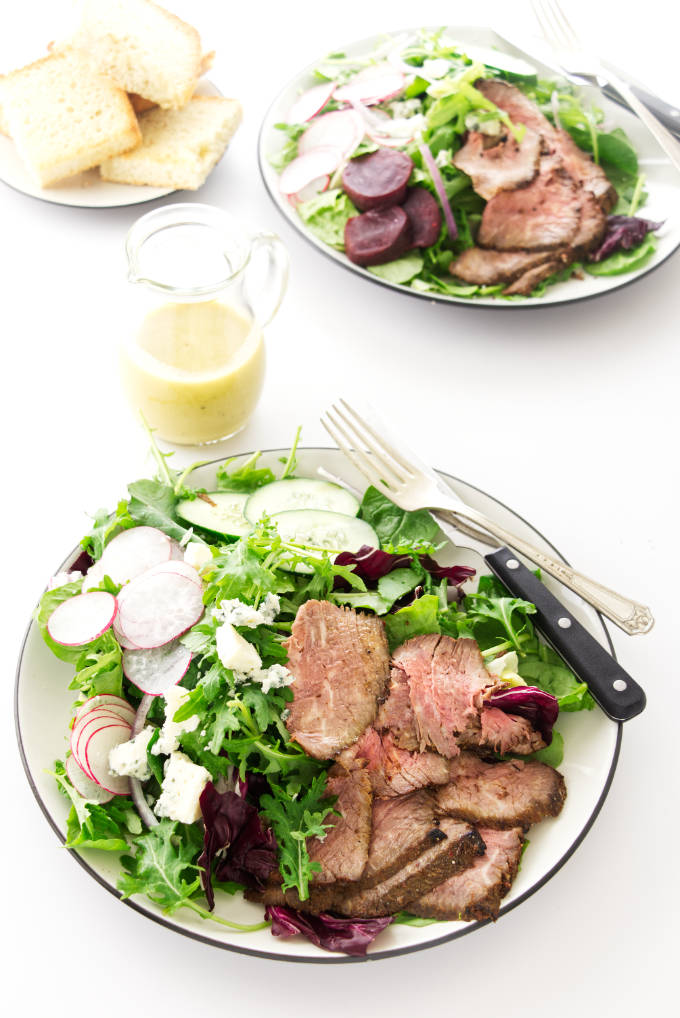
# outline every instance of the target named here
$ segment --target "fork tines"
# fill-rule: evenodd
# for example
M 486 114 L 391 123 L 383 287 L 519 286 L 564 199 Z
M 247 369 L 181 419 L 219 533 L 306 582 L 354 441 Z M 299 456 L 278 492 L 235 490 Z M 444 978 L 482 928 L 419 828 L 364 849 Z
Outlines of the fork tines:
M 393 446 L 375 432 L 372 427 L 343 399 L 339 399 L 338 403 L 332 406 L 320 420 L 331 437 L 354 466 L 375 486 L 381 488 L 391 488 L 401 486 L 416 473 L 413 466 L 406 461 Z

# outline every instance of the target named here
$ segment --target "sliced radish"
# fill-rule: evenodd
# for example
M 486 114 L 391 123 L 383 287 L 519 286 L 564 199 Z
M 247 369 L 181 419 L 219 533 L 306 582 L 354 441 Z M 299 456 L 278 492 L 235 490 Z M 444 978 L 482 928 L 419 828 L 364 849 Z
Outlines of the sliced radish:
M 191 652 L 180 642 L 173 642 L 151 649 L 126 651 L 123 655 L 122 662 L 124 671 L 128 679 L 143 692 L 152 696 L 160 695 L 179 682 L 186 673 L 192 658 Z
M 191 579 L 181 574 L 165 572 L 141 576 L 131 582 L 125 589 L 120 605 L 119 627 L 125 636 L 139 648 L 144 649 L 159 647 L 175 639 L 196 623 L 203 613 L 202 588 Z
M 299 140 L 298 149 L 299 157 L 325 147 L 338 148 L 341 152 L 341 159 L 351 155 L 364 137 L 365 127 L 361 117 L 353 108 L 324 114 L 313 121 Z M 320 169 L 309 178 L 306 183 L 325 173 L 332 173 L 336 166 L 329 169 Z M 305 184 L 287 191 L 282 185 L 284 193 L 295 193 Z
M 396 97 L 404 90 L 406 77 L 401 71 L 387 65 L 382 66 L 367 69 L 358 73 L 346 84 L 335 89 L 334 98 L 341 102 L 350 102 L 357 101 L 369 105 L 390 100 Z
M 184 549 L 178 541 L 172 539 L 170 540 L 171 546 L 171 560 L 184 560 Z
M 177 560 L 171 560 L 160 564 L 147 571 L 147 576 L 163 573 L 182 575 L 191 580 L 202 588 L 203 584 L 202 578 L 196 569 L 186 562 Z
M 85 799 L 100 804 L 104 804 L 110 801 L 114 797 L 114 793 L 107 791 L 100 785 L 92 781 L 84 772 L 73 756 L 69 756 L 66 761 L 65 767 L 67 775 L 76 791 Z
M 137 649 L 137 645 L 130 641 L 120 627 L 120 617 L 118 614 L 114 620 L 113 628 L 113 632 L 119 644 L 124 650 Z
M 293 195 L 288 195 L 289 202 L 296 206 L 304 202 L 308 201 L 322 193 L 328 189 L 330 182 L 330 175 L 323 175 L 312 181 L 298 192 Z
M 160 562 L 169 560 L 172 553 L 171 541 L 164 533 L 156 528 L 145 526 L 141 526 L 126 530 L 119 534 L 107 545 L 101 558 L 97 564 L 118 585 L 124 584 Z
M 131 728 L 124 725 L 109 724 L 93 730 L 85 742 L 83 758 L 84 767 L 98 785 L 115 795 L 127 795 L 130 791 L 129 781 L 128 777 L 115 775 L 110 771 L 108 762 L 110 752 L 117 746 L 130 740 Z
M 134 719 L 136 709 L 124 699 L 113 694 L 95 694 L 79 705 L 74 716 L 74 724 L 81 720 L 85 715 L 98 708 L 105 707 L 121 713 L 123 715 L 131 714 Z
M 108 714 L 99 710 L 90 713 L 74 727 L 71 733 L 70 746 L 72 754 L 81 768 L 89 777 L 93 778 L 86 761 L 84 751 L 87 740 L 94 730 L 105 726 L 114 725 L 131 728 L 130 724 L 118 714 L 112 712 Z
M 110 628 L 117 612 L 117 600 L 112 594 L 102 591 L 93 591 L 83 594 L 79 594 L 61 603 L 52 614 L 47 623 L 47 629 L 50 636 L 55 642 L 65 646 L 80 646 L 90 643 Z
M 285 167 L 279 179 L 279 185 L 281 192 L 287 195 L 297 194 L 301 190 L 306 187 L 314 180 L 321 176 L 333 173 L 342 161 L 343 155 L 341 148 L 334 146 L 322 146 L 300 155 Z
M 335 82 L 327 82 L 313 87 L 299 96 L 291 108 L 288 118 L 288 122 L 294 124 L 300 124 L 309 120 L 322 110 L 331 98 L 336 87 Z

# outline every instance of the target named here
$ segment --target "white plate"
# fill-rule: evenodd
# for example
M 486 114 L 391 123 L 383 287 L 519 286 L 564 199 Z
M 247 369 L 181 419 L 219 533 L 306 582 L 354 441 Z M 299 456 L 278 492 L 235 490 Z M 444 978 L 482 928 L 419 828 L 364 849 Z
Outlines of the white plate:
M 562 814 L 533 827 L 521 870 L 501 910 L 501 918 L 542 886 L 569 858 L 590 828 L 602 805 L 614 774 L 621 738 L 621 725 L 610 720 L 596 707 L 593 711 L 562 714 L 557 725 L 565 739 L 565 757 L 560 769 L 565 777 L 568 793 Z M 34 622 L 28 628 L 17 671 L 15 706 L 18 739 L 26 774 L 43 813 L 60 840 L 64 842 L 68 801 L 58 792 L 55 781 L 46 773 L 65 752 L 73 695 L 67 688 L 74 669 L 54 657 L 44 643 Z M 340 963 L 364 960 L 322 951 L 300 936 L 289 939 L 274 938 L 268 930 L 238 935 L 184 911 L 168 918 L 147 899 L 139 897 L 125 902 L 138 912 L 180 933 L 224 949 L 292 961 Z M 446 922 L 423 927 L 389 926 L 368 950 L 370 960 L 421 949 L 471 933 L 483 923 Z M 545 550 L 559 556 L 554 547 L 527 522 L 487 494 L 459 480 L 448 477 L 461 496 L 474 507 Z M 299 473 L 313 476 L 320 465 L 363 490 L 365 483 L 337 450 L 307 449 L 298 452 Z M 106 889 L 117 896 L 116 883 L 119 874 L 118 855 L 99 851 L 72 852 L 73 857 Z M 585 604 L 547 576 L 546 583 L 603 645 L 614 651 L 601 618 Z M 262 916 L 262 907 L 217 892 L 218 913 L 240 922 L 257 922 Z M 448 547 L 437 555 L 441 561 L 480 565 L 477 553 Z M 195 483 L 214 488 L 216 463 L 196 471 Z M 276 469 L 285 450 L 271 450 L 262 456 L 261 464 Z M 58 569 L 66 568 L 79 555 L 77 548 Z
M 49 188 L 40 187 L 34 180 L 23 163 L 11 138 L 0 134 L 0 180 L 12 188 L 25 194 L 51 203 L 76 207 L 95 208 L 118 207 L 143 203 L 174 193 L 175 189 L 121 184 L 105 181 L 101 177 L 97 167 L 64 180 Z M 211 82 L 204 80 L 197 85 L 196 94 L 211 96 L 222 95 Z
M 277 96 L 264 119 L 260 133 L 258 154 L 261 173 L 268 192 L 280 211 L 293 226 L 320 251 L 339 265 L 379 285 L 431 301 L 499 308 L 522 308 L 564 303 L 590 298 L 625 286 L 656 268 L 680 246 L 680 177 L 663 150 L 634 115 L 606 98 L 597 89 L 584 87 L 583 91 L 592 103 L 604 110 L 608 123 L 625 130 L 638 154 L 640 166 L 647 178 L 648 201 L 640 213 L 646 218 L 665 223 L 658 233 L 658 248 L 651 260 L 642 269 L 619 276 L 599 277 L 586 274 L 583 280 L 572 279 L 551 285 L 543 297 L 511 301 L 492 297 L 464 298 L 434 293 L 421 293 L 405 285 L 388 282 L 353 263 L 342 253 L 325 244 L 306 227 L 278 186 L 278 174 L 268 161 L 285 143 L 285 136 L 274 125 L 285 121 L 296 96 L 315 83 L 313 72 L 327 54 L 320 54 L 319 58 L 293 78 Z M 523 53 L 488 28 L 466 26 L 446 28 L 447 36 L 465 44 L 497 49 L 518 57 L 524 57 Z M 371 52 L 386 36 L 376 36 L 338 48 L 350 56 Z M 532 61 L 540 76 L 555 79 L 555 71 L 538 61 Z M 395 39 L 402 31 L 389 32 Z M 407 35 L 415 29 L 405 29 Z

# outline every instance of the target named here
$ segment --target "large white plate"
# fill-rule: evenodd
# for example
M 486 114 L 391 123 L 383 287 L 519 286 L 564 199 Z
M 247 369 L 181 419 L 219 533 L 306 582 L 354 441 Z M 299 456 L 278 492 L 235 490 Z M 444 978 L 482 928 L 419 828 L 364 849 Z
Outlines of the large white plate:
M 345 255 L 322 242 L 301 220 L 278 186 L 278 174 L 270 165 L 270 157 L 280 149 L 287 139 L 274 125 L 285 121 L 296 96 L 316 82 L 312 73 L 327 54 L 320 54 L 317 59 L 293 78 L 280 92 L 265 116 L 260 133 L 258 154 L 261 173 L 270 196 L 284 217 L 321 252 L 339 265 L 377 284 L 430 301 L 500 308 L 522 308 L 564 303 L 593 297 L 627 285 L 656 268 L 680 246 L 680 175 L 653 137 L 633 114 L 612 102 L 594 88 L 582 88 L 586 97 L 605 112 L 608 124 L 625 129 L 638 154 L 641 169 L 646 175 L 646 188 L 650 198 L 640 213 L 646 218 L 665 223 L 658 235 L 658 248 L 651 260 L 642 269 L 619 276 L 599 277 L 586 274 L 583 280 L 571 279 L 550 286 L 543 297 L 512 301 L 494 297 L 464 298 L 434 293 L 421 293 L 405 285 L 388 282 L 349 261 Z M 525 59 L 525 54 L 488 28 L 465 26 L 446 28 L 447 36 L 470 46 L 491 47 Z M 371 52 L 386 36 L 373 36 L 337 49 L 351 56 Z M 538 61 L 532 61 L 541 77 L 555 78 L 555 71 Z M 389 33 L 393 38 L 415 30 L 407 29 Z
M 530 842 L 519 874 L 501 910 L 501 917 L 534 893 L 567 861 L 590 828 L 606 797 L 616 767 L 622 728 L 596 708 L 592 711 L 560 715 L 558 726 L 565 739 L 565 757 L 560 769 L 566 780 L 568 796 L 560 817 L 545 821 L 531 829 Z M 67 690 L 73 668 L 55 658 L 44 643 L 35 623 L 29 624 L 17 670 L 15 708 L 18 739 L 26 774 L 42 811 L 59 839 L 64 842 L 68 804 L 47 772 L 67 749 L 67 731 L 74 692 Z M 268 929 L 240 936 L 187 912 L 168 917 L 144 897 L 125 902 L 138 912 L 182 934 L 228 950 L 293 961 L 340 963 L 365 960 L 321 951 L 301 937 L 283 940 L 272 936 Z M 420 928 L 392 925 L 380 935 L 369 950 L 370 960 L 421 949 L 471 933 L 483 923 L 446 922 Z M 469 504 L 545 550 L 557 554 L 556 549 L 526 521 L 487 494 L 459 480 L 445 475 Z M 298 455 L 300 473 L 312 476 L 320 466 L 362 489 L 366 484 L 336 449 L 304 449 Z M 73 857 L 106 889 L 117 896 L 118 855 L 97 851 L 72 852 Z M 614 651 L 600 616 L 547 576 L 546 583 L 603 645 Z M 239 922 L 255 922 L 262 917 L 262 907 L 218 893 L 218 912 Z M 443 561 L 480 565 L 476 553 L 449 546 L 437 555 Z M 217 463 L 203 467 L 194 475 L 197 483 L 213 488 Z M 276 469 L 287 450 L 272 450 L 262 456 L 262 464 Z M 61 569 L 76 559 L 79 548 L 67 558 Z
M 98 167 L 66 179 L 51 187 L 45 188 L 38 185 L 27 170 L 11 138 L 0 133 L 0 180 L 12 188 L 25 194 L 54 204 L 90 208 L 120 207 L 148 202 L 173 193 L 175 189 L 131 185 L 109 182 L 102 179 Z M 222 95 L 210 81 L 200 81 L 195 94 L 211 96 Z

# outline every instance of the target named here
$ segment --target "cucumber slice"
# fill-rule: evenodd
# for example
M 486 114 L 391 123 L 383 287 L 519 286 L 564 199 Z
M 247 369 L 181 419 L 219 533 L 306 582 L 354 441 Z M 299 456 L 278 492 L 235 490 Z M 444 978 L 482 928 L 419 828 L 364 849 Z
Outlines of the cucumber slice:
M 249 498 L 248 494 L 233 492 L 210 492 L 206 495 L 215 504 L 213 505 L 201 498 L 180 500 L 176 507 L 176 514 L 186 522 L 213 533 L 233 537 L 243 537 L 250 533 L 252 527 L 244 515 L 244 508 Z
M 247 519 L 255 523 L 265 514 L 271 516 L 286 511 L 309 510 L 330 511 L 354 517 L 359 509 L 359 502 L 350 492 L 338 485 L 324 480 L 309 478 L 292 478 L 284 480 L 275 481 L 261 487 L 251 494 L 244 511 Z
M 279 533 L 285 542 L 304 546 L 312 551 L 321 549 L 333 552 L 347 551 L 355 552 L 364 544 L 379 549 L 379 540 L 373 528 L 363 520 L 343 513 L 311 509 L 287 510 L 271 516 L 271 522 L 276 525 Z

